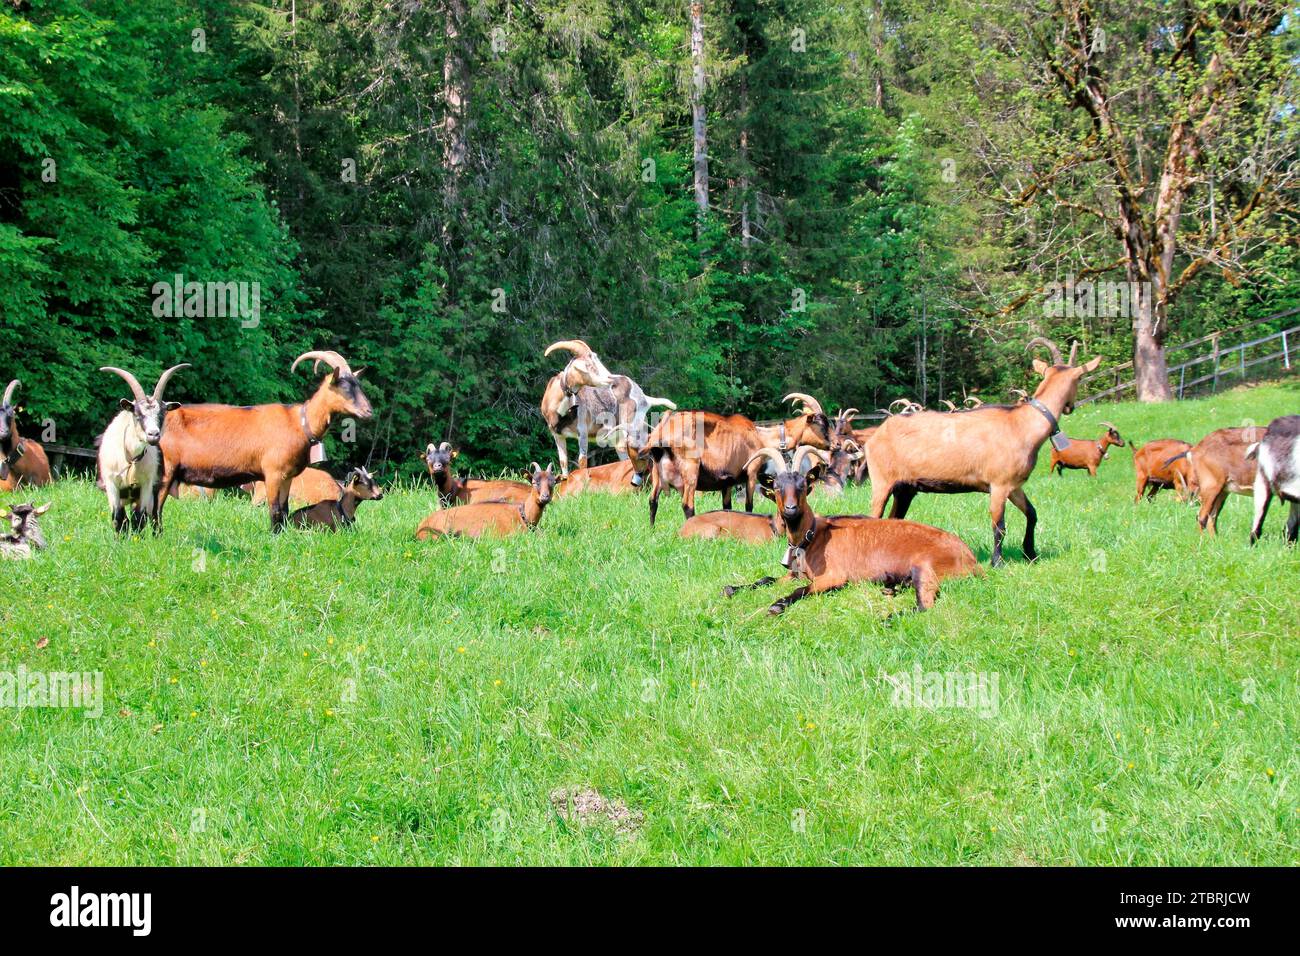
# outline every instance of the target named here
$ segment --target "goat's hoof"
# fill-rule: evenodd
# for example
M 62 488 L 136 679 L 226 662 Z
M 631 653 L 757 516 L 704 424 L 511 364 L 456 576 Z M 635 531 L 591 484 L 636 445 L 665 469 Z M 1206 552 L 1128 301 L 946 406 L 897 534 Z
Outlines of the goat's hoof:
M 1032 563 L 1037 561 L 1040 555 L 1036 552 L 1025 552 L 1025 556 L 1026 560 Z
M 729 598 L 733 597 L 737 592 L 737 588 L 733 586 L 724 586 L 722 589 L 723 596 Z
M 769 606 L 768 613 L 773 616 L 780 616 L 786 609 L 784 605 L 777 603 Z

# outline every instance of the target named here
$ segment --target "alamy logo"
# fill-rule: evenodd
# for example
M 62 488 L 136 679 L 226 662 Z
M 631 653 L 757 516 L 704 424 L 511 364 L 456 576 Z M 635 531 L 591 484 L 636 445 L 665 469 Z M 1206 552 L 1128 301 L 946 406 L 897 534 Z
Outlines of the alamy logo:
M 153 316 L 160 318 L 196 317 L 209 318 L 239 317 L 243 328 L 256 328 L 260 323 L 260 282 L 185 282 L 183 274 L 175 274 L 172 282 L 160 281 L 153 284 L 151 291 L 155 298 L 152 306 Z
M 905 708 L 946 709 L 972 709 L 985 718 L 998 716 L 1000 701 L 1000 672 L 922 671 L 917 663 L 911 671 L 901 671 L 893 675 L 882 672 L 882 676 L 893 688 L 891 706 Z
M 151 893 L 82 893 L 75 884 L 68 893 L 56 893 L 51 898 L 50 925 L 56 927 L 131 927 L 134 936 L 148 936 L 151 931 Z
M 103 672 L 54 672 L 32 671 L 20 664 L 16 671 L 0 671 L 0 708 L 46 708 L 83 709 L 86 717 L 97 718 L 103 714 Z
M 1151 304 L 1151 285 L 1147 282 L 1077 281 L 1073 275 L 1066 277 L 1064 282 L 1053 282 L 1047 285 L 1043 307 L 1045 318 L 1115 318 L 1140 319 L 1144 314 L 1144 303 L 1148 310 Z

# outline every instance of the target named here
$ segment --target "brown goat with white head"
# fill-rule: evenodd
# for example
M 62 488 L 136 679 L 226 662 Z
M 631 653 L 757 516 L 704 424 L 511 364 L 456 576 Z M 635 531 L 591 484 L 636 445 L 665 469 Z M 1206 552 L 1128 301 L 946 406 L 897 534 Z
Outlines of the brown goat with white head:
M 810 594 L 824 593 L 858 581 L 870 581 L 892 588 L 909 583 L 915 590 L 918 610 L 931 608 L 944 579 L 980 573 L 979 565 L 969 548 L 958 537 L 939 529 L 909 521 L 888 521 L 860 516 L 818 516 L 808 502 L 809 485 L 818 469 L 824 466 L 828 456 L 822 451 L 803 445 L 795 450 L 790 468 L 778 450 L 764 447 L 755 458 L 765 467 L 761 480 L 769 487 L 785 529 L 789 546 L 782 562 L 790 572 L 781 580 L 802 578 L 810 582 L 770 605 L 769 614 L 781 614 L 793 603 Z M 777 579 L 766 577 L 748 586 L 723 588 L 728 598 L 743 589 L 773 584 Z
M 1076 344 L 1066 362 L 1054 342 L 1036 337 L 1026 347 L 1045 346 L 1053 357 L 1051 364 L 1035 358 L 1033 366 L 1042 379 L 1033 397 L 1023 405 L 985 405 L 959 413 L 921 412 L 888 418 L 870 440 L 867 451 L 872 491 L 871 515 L 880 517 L 890 496 L 894 496 L 890 518 L 904 518 L 916 493 L 988 493 L 994 534 L 993 565 L 1001 564 L 1007 500 L 1025 513 L 1027 523 L 1023 547 L 1026 558 L 1035 560 L 1034 531 L 1038 516 L 1022 488 L 1034 470 L 1040 447 L 1051 437 L 1060 435 L 1058 420 L 1073 410 L 1079 378 L 1100 366 L 1100 356 L 1078 367 L 1074 363 Z
M 22 438 L 18 432 L 16 419 L 18 410 L 13 403 L 14 393 L 21 383 L 17 378 L 8 383 L 0 403 L 0 490 L 13 490 L 20 486 L 41 486 L 49 483 L 52 479 L 49 463 L 42 445 L 34 440 Z
M 114 367 L 101 367 L 100 371 L 120 375 L 131 390 L 132 398 L 120 400 L 120 410 L 100 437 L 97 459 L 99 473 L 107 497 L 114 529 L 119 533 L 142 530 L 146 521 L 156 515 L 155 501 L 161 468 L 160 447 L 165 415 L 169 407 L 179 406 L 163 402 L 163 394 L 172 374 L 190 365 L 183 363 L 164 370 L 151 394 L 146 394 L 137 379 L 130 372 Z M 131 504 L 132 512 L 128 519 L 126 504 Z
M 279 531 L 285 522 L 291 481 L 309 465 L 312 449 L 320 443 L 334 415 L 348 415 L 368 420 L 374 412 L 356 374 L 342 356 L 332 351 L 309 351 L 296 358 L 290 371 L 306 360 L 313 360 L 313 371 L 323 362 L 331 368 L 309 400 L 294 405 L 270 404 L 243 407 L 213 404 L 184 405 L 167 413 L 162 441 L 164 469 L 155 522 L 160 525 L 161 512 L 170 491 L 177 481 L 214 489 L 265 480 L 273 533 Z

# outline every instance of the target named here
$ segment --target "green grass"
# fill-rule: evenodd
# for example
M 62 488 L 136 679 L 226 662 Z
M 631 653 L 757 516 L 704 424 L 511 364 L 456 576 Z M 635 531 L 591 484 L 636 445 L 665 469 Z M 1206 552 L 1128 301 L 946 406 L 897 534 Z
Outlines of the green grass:
M 54 709 L 0 709 L 0 862 L 76 864 L 743 864 L 1295 864 L 1300 857 L 1300 699 L 1297 695 L 1300 555 L 1280 540 L 1285 511 L 1274 508 L 1264 542 L 1248 548 L 1249 499 L 1230 497 L 1215 541 L 1198 533 L 1194 511 L 1168 494 L 1135 507 L 1130 451 L 1113 449 L 1098 478 L 1046 475 L 1046 451 L 1027 490 L 1040 512 L 1038 564 L 1020 559 L 1021 515 L 1008 508 L 1008 565 L 981 578 L 949 583 L 932 612 L 914 615 L 910 590 L 890 599 L 869 584 L 802 601 L 777 620 L 764 611 L 785 586 L 721 598 L 720 587 L 773 573 L 782 548 L 679 540 L 679 499 L 666 497 L 651 531 L 643 498 L 588 496 L 553 504 L 537 533 L 500 541 L 415 543 L 411 532 L 431 505 L 428 490 L 404 490 L 362 507 L 351 534 L 268 533 L 265 512 L 235 498 L 170 503 L 164 538 L 115 539 L 102 494 L 84 480 L 48 488 L 50 549 L 31 563 L 8 563 L 0 630 L 0 670 L 103 671 L 104 716 Z M 1067 419 L 1068 433 L 1091 437 L 1107 417 L 1129 438 L 1186 437 L 1298 410 L 1300 389 L 1287 382 L 1164 407 L 1089 406 Z M 900 709 L 881 674 L 921 670 L 998 673 L 1001 702 L 995 717 L 967 709 Z M 909 517 L 955 531 L 986 561 L 992 541 L 985 496 L 918 497 Z M 561 821 L 547 799 L 556 788 L 589 786 L 645 815 L 634 834 Z M 869 489 L 854 488 L 833 511 L 865 511 Z

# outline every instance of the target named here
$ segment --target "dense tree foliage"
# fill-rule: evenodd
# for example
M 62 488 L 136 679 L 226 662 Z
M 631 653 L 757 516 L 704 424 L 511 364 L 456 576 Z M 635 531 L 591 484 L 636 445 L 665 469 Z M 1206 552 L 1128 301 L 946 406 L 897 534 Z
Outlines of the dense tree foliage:
M 581 336 L 646 389 L 689 405 L 771 416 L 786 390 L 811 391 L 829 404 L 874 408 L 905 392 L 927 402 L 1026 383 L 1021 342 L 1036 330 L 1080 339 L 1112 358 L 1131 358 L 1134 332 L 1126 321 L 1047 318 L 1039 294 L 1045 283 L 1123 258 L 1113 230 L 1115 178 L 1102 159 L 1075 162 L 1031 203 L 1020 193 L 1072 154 L 1097 145 L 1052 65 L 1069 70 L 1080 7 L 1071 1 L 717 0 L 447 0 L 441 1 L 23 0 L 0 13 L 0 321 L 7 375 L 23 378 L 29 418 L 54 420 L 61 440 L 89 445 L 121 385 L 95 368 L 120 364 L 147 376 L 176 361 L 194 363 L 173 385 L 174 398 L 245 402 L 296 399 L 310 384 L 287 361 L 305 347 L 338 348 L 364 373 L 378 413 L 337 456 L 392 462 L 408 472 L 426 441 L 452 439 L 478 464 L 511 465 L 551 453 L 536 403 L 559 362 L 541 354 L 551 340 Z M 1098 67 L 1124 102 L 1124 131 L 1147 129 L 1156 144 L 1223 43 L 1181 44 L 1201 72 L 1159 74 L 1190 30 L 1208 37 L 1235 16 L 1268 25 L 1231 67 L 1256 81 L 1190 163 L 1178 272 L 1215 249 L 1217 230 L 1249 204 L 1241 162 L 1271 191 L 1248 210 L 1233 243 L 1181 285 L 1165 326 L 1194 333 L 1239 323 L 1300 301 L 1294 203 L 1294 28 L 1270 7 L 1153 3 L 1089 10 L 1111 42 Z M 256 283 L 257 317 L 158 314 L 156 282 Z M 692 63 L 692 6 L 702 52 Z M 700 169 L 707 168 L 707 206 L 700 206 Z

